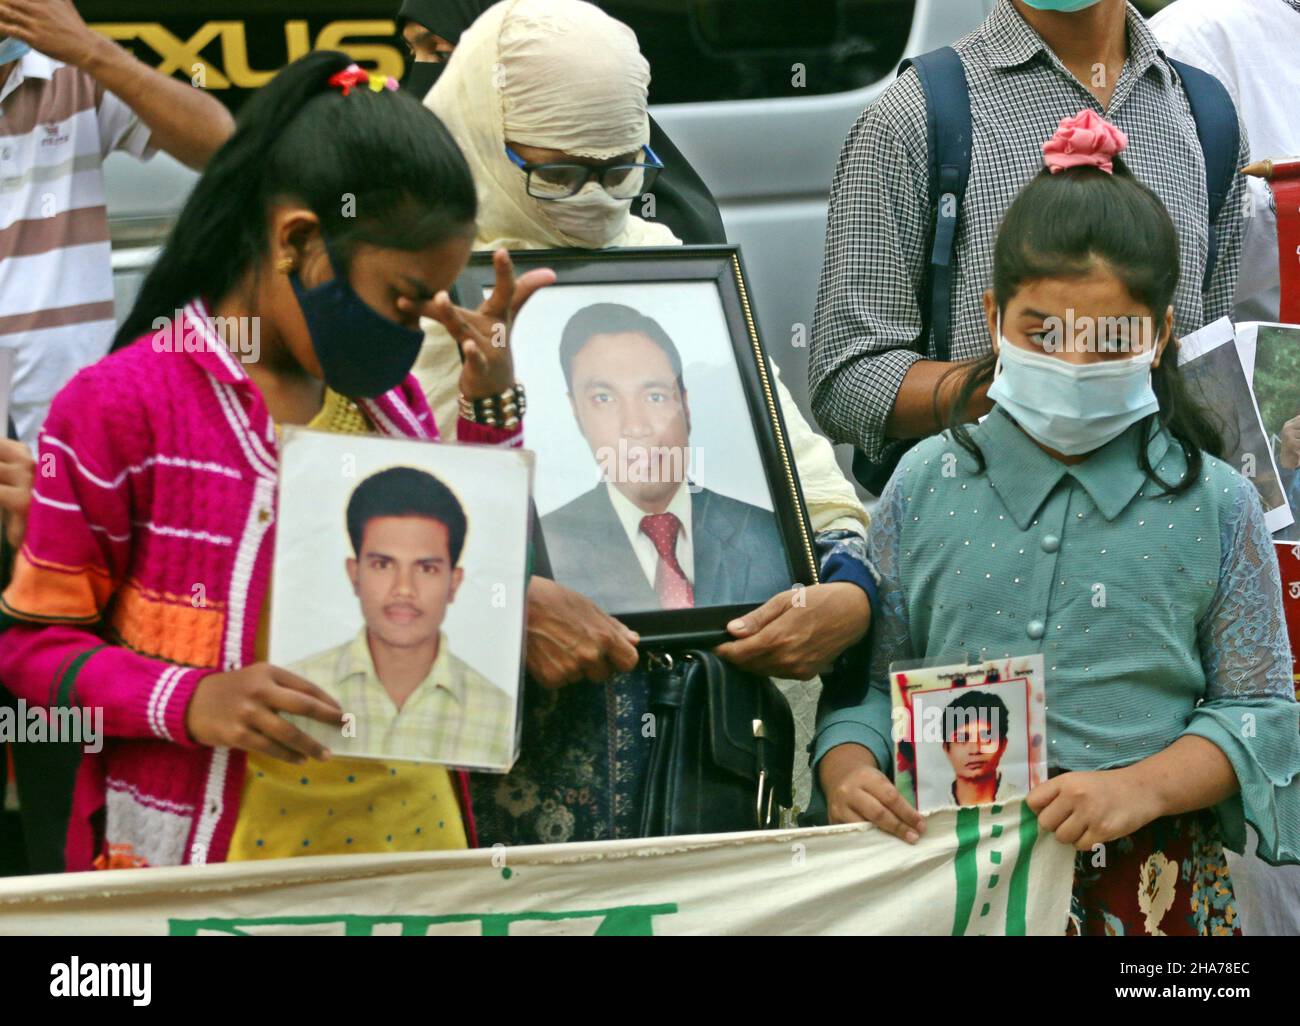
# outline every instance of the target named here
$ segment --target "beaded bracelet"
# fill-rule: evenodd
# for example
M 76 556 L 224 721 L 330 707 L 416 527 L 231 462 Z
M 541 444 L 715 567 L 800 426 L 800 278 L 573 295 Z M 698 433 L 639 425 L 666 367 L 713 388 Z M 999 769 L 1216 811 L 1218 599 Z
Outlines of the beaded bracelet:
M 497 395 L 471 400 L 461 394 L 458 399 L 460 416 L 467 420 L 490 427 L 511 430 L 518 426 L 526 408 L 526 398 L 523 384 L 518 382 Z

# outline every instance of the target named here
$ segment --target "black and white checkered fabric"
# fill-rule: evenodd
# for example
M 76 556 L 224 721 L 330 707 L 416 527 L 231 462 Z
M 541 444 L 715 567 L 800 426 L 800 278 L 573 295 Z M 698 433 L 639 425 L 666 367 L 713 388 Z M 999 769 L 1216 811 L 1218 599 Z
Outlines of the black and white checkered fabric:
M 1240 260 L 1245 180 L 1237 180 L 1218 220 L 1218 256 L 1213 283 L 1203 302 L 1202 284 L 1208 249 L 1208 203 L 1204 161 L 1185 92 L 1139 12 L 1127 7 L 1129 55 L 1106 111 L 1006 1 L 1001 0 L 982 26 L 956 43 L 970 84 L 973 131 L 972 168 L 955 243 L 951 359 L 962 360 L 984 356 L 991 347 L 980 299 L 992 280 L 992 249 L 1000 219 L 1019 189 L 1042 168 L 1041 147 L 1063 119 L 1090 107 L 1126 132 L 1130 142 L 1122 157 L 1132 172 L 1164 201 L 1176 225 L 1182 248 L 1182 272 L 1174 303 L 1177 332 L 1186 333 L 1229 313 Z M 925 100 L 915 73 L 909 70 L 857 119 L 844 145 L 833 179 L 824 261 L 818 295 L 809 368 L 812 407 L 823 429 L 835 441 L 853 443 L 878 460 L 885 448 L 885 424 L 902 380 L 919 353 L 929 233 L 935 214 L 929 195 Z M 1242 130 L 1238 168 L 1248 162 L 1248 143 Z M 933 359 L 934 346 L 927 340 L 925 355 Z

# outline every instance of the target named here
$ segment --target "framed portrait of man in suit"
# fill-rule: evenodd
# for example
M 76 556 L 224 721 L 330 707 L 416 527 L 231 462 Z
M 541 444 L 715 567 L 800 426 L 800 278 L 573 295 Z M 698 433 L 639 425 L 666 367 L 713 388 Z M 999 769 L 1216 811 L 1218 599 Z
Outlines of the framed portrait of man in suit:
M 529 396 L 524 445 L 536 454 L 534 493 L 539 529 L 534 536 L 539 571 L 585 595 L 650 640 L 697 644 L 723 639 L 727 621 L 794 586 L 817 582 L 811 534 L 779 407 L 773 373 L 762 346 L 736 246 L 605 251 L 531 251 L 512 254 L 518 270 L 550 266 L 558 281 L 532 297 L 513 328 L 515 369 Z M 474 258 L 456 287 L 463 302 L 491 287 L 493 271 L 487 255 Z

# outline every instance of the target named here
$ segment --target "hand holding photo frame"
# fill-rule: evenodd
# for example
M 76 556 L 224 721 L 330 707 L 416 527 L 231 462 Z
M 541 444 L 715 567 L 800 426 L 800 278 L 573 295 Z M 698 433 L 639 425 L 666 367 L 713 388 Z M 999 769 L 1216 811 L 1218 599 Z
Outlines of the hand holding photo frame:
M 285 427 L 281 451 L 278 519 L 271 593 L 270 661 L 317 686 L 341 705 L 345 722 L 337 728 L 300 716 L 286 717 L 340 756 L 436 762 L 478 770 L 508 771 L 518 750 L 532 454 L 520 450 L 330 433 Z
M 897 663 L 890 667 L 893 730 L 896 747 L 896 787 L 923 814 L 946 808 L 996 804 L 1022 797 L 1047 778 L 1045 734 L 1045 694 L 1042 654 L 1037 654 L 974 663 L 915 667 Z
M 519 273 L 541 266 L 555 270 L 557 282 L 531 298 L 513 327 L 515 371 L 529 398 L 525 445 L 536 454 L 535 501 L 540 520 L 537 538 L 539 571 L 589 598 L 650 641 L 706 645 L 726 639 L 725 623 L 785 590 L 818 582 L 811 532 L 781 417 L 773 376 L 759 338 L 736 246 L 590 251 L 524 251 L 511 254 Z M 458 302 L 484 296 L 494 281 L 490 255 L 475 256 L 457 283 Z

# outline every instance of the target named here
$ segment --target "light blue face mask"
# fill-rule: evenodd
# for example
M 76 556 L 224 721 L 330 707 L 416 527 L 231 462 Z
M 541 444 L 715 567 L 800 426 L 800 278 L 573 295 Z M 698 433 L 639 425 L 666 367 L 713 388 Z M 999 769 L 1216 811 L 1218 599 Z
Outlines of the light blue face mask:
M 1151 372 L 1156 350 L 1155 345 L 1132 358 L 1078 365 L 1020 348 L 1002 337 L 994 380 L 988 391 L 988 398 L 1000 405 L 1034 440 L 1063 455 L 1079 455 L 1098 449 L 1159 408 L 1151 383 Z
M 1024 0 L 1027 6 L 1040 10 L 1067 13 L 1073 13 L 1096 5 L 1101 0 Z
M 0 41 L 0 66 L 17 60 L 29 52 L 30 48 L 28 44 L 14 37 L 2 37 Z

